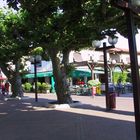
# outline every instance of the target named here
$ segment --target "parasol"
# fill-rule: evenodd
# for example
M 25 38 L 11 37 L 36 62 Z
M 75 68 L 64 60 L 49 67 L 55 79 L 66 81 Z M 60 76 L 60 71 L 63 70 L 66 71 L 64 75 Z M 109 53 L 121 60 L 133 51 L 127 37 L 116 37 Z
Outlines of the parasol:
M 6 80 L 8 78 L 2 77 L 0 77 L 0 80 Z

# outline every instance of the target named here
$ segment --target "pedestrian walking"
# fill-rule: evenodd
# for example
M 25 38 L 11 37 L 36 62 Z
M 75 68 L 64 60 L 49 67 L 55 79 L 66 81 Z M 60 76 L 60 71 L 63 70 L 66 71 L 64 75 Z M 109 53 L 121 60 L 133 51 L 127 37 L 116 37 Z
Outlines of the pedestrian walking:
M 123 89 L 122 84 L 120 78 L 117 83 L 117 93 L 119 97 L 122 92 L 122 87 Z

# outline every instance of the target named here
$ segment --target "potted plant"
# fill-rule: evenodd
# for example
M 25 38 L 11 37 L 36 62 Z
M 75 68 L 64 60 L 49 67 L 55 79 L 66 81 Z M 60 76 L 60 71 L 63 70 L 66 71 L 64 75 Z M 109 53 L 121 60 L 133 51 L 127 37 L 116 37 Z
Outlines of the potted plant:
M 101 82 L 97 79 L 93 80 L 89 80 L 88 82 L 88 86 L 92 91 L 93 89 L 91 88 L 96 87 L 96 91 L 95 95 L 97 93 L 99 96 L 101 94 L 100 85 L 101 87 Z
M 101 84 L 101 82 L 100 81 L 96 79 L 97 80 L 90 80 L 88 81 L 88 85 L 91 89 L 93 86 L 100 86 Z

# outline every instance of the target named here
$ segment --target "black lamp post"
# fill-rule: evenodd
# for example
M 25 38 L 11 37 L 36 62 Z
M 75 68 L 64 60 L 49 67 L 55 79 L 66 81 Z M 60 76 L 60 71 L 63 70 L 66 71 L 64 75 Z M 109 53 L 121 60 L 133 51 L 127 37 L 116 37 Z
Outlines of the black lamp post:
M 140 13 L 140 0 L 111 0 L 111 4 L 116 7 L 123 10 L 125 12 L 128 35 L 129 49 L 131 64 L 132 81 L 133 87 L 134 106 L 135 113 L 135 117 L 136 135 L 136 139 L 139 140 L 140 140 L 140 85 L 139 70 L 138 66 L 137 51 L 135 36 L 135 29 L 134 18 L 134 14 L 137 15 L 139 15 Z
M 112 45 L 111 46 L 107 46 L 105 41 L 104 43 L 103 41 L 103 47 L 100 47 L 101 44 L 100 41 L 95 40 L 95 41 L 92 42 L 92 46 L 97 48 L 94 49 L 97 51 L 103 51 L 104 57 L 104 66 L 105 80 L 105 84 L 106 98 L 106 109 L 107 111 L 111 110 L 110 102 L 109 97 L 109 88 L 108 84 L 109 86 L 108 79 L 108 71 L 107 56 L 107 50 L 111 48 L 112 48 L 116 47 L 114 46 L 117 42 L 118 41 L 118 37 L 113 36 L 113 39 L 111 36 L 108 38 L 108 42 Z
M 41 62 L 41 56 L 39 55 L 34 55 L 36 56 L 31 56 L 30 60 L 32 65 L 33 63 L 34 65 L 34 75 L 35 89 L 35 101 L 37 102 L 38 101 L 38 97 L 37 86 L 37 64 Z

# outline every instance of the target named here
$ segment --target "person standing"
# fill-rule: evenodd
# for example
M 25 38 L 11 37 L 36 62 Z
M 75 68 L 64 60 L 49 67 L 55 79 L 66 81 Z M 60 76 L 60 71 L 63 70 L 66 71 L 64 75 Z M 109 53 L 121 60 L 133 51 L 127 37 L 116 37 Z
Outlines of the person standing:
M 9 86 L 10 86 L 8 81 L 6 81 L 5 86 L 5 92 L 8 96 L 9 92 Z
M 5 95 L 5 84 L 3 82 L 1 86 L 2 86 L 2 94 Z
M 0 94 L 2 94 L 2 81 L 0 81 Z

